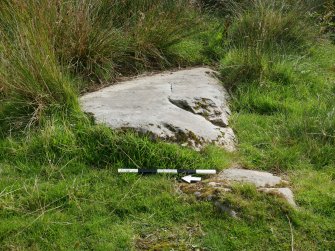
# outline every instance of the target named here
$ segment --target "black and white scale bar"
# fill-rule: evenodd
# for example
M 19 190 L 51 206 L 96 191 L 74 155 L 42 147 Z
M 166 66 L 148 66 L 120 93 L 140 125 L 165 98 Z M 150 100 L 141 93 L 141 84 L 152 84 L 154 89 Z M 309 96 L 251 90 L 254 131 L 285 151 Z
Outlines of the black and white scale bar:
M 185 174 L 189 175 L 196 174 L 216 174 L 216 170 L 197 169 L 197 170 L 178 169 L 118 169 L 118 173 L 129 173 L 148 174 L 158 174 L 162 173 L 179 174 Z

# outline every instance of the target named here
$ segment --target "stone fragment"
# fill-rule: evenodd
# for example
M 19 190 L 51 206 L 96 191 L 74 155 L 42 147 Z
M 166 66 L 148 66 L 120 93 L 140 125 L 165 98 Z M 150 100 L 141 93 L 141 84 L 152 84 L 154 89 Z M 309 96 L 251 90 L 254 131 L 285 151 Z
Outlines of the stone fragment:
M 280 196 L 281 197 L 287 201 L 291 206 L 296 208 L 297 206 L 294 200 L 294 196 L 293 193 L 290 188 L 260 188 L 259 191 L 260 191 L 271 194 Z
M 194 191 L 194 195 L 197 197 L 200 197 L 201 196 L 201 192 L 197 191 L 195 193 Z
M 220 211 L 225 212 L 229 215 L 234 218 L 237 218 L 237 213 L 233 209 L 219 201 L 215 201 L 214 204 Z

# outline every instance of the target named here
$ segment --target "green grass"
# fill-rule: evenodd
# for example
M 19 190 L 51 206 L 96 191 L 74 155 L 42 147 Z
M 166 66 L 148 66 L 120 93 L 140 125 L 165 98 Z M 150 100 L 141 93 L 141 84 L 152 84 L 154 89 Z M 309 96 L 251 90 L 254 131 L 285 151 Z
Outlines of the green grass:
M 290 250 L 335 250 L 335 193 L 334 189 L 335 171 L 335 70 L 334 66 L 335 46 L 320 37 L 310 19 L 305 17 L 302 6 L 288 0 L 258 1 L 200 1 L 207 4 L 204 10 L 189 5 L 188 1 L 114 1 L 112 5 L 106 0 L 72 1 L 44 1 L 31 0 L 28 5 L 19 1 L 5 0 L 0 3 L 0 241 L 0 250 L 191 250 L 198 247 L 207 250 Z M 113 81 L 120 76 L 137 74 L 144 71 L 189 66 L 199 64 L 218 66 L 223 82 L 231 92 L 232 119 L 231 124 L 239 140 L 238 153 L 230 154 L 214 146 L 209 146 L 200 152 L 128 132 L 114 131 L 102 125 L 97 125 L 81 112 L 77 100 L 79 93 Z M 219 194 L 219 201 L 233 208 L 239 216 L 235 219 L 217 209 L 211 202 L 198 200 L 193 194 L 180 193 L 177 176 L 153 176 L 119 175 L 116 168 L 207 168 L 221 170 L 237 163 L 253 169 L 269 170 L 289 178 L 299 209 L 295 211 L 281 198 L 259 193 L 250 185 L 234 185 L 232 193 Z M 308 1 L 315 7 L 317 2 Z
M 311 165 L 318 170 L 335 164 L 334 153 L 334 136 L 335 120 L 333 106 L 334 100 L 334 74 L 332 62 L 325 63 L 335 52 L 333 46 L 325 44 L 311 51 L 311 56 L 279 62 L 272 68 L 270 76 L 264 79 L 260 86 L 258 82 L 241 85 L 235 93 L 233 107 L 239 113 L 235 115 L 234 123 L 237 131 L 241 149 L 250 164 L 258 168 L 267 169 L 271 168 L 275 170 L 296 169 L 302 166 Z
M 90 168 L 82 169 L 80 173 L 72 175 L 65 175 L 61 178 L 50 178 L 40 175 L 27 177 L 9 166 L 2 167 L 1 190 L 2 220 L 0 237 L 3 249 L 107 249 L 128 250 L 145 246 L 144 249 L 164 247 L 168 250 L 176 246 L 183 250 L 187 250 L 193 245 L 214 250 L 234 250 L 238 249 L 267 250 L 288 250 L 291 244 L 291 232 L 288 218 L 292 222 L 294 239 L 294 244 L 297 249 L 314 250 L 318 248 L 331 250 L 334 246 L 333 235 L 335 230 L 333 225 L 334 191 L 333 182 L 329 175 L 309 170 L 292 174 L 296 199 L 301 208 L 296 213 L 279 199 L 258 193 L 251 187 L 235 187 L 233 196 L 223 196 L 222 200 L 230 202 L 239 213 L 239 219 L 233 219 L 213 207 L 210 202 L 198 202 L 191 196 L 180 195 L 175 191 L 175 179 L 167 177 L 139 177 L 134 175 L 118 176 L 110 169 L 98 170 Z
M 115 170 L 119 167 L 137 168 L 139 166 L 149 168 L 182 168 L 186 166 L 192 169 L 199 168 L 208 168 L 215 167 L 221 169 L 229 164 L 229 160 L 233 158 L 230 154 L 211 146 L 199 152 L 186 148 L 179 147 L 175 144 L 171 144 L 160 142 L 153 142 L 147 137 L 141 137 L 134 133 L 128 132 L 127 133 L 115 132 L 104 126 L 94 125 L 88 122 L 84 123 L 73 120 L 68 123 L 54 119 L 52 123 L 48 123 L 37 132 L 31 132 L 28 137 L 8 137 L 0 143 L 2 150 L 0 154 L 0 161 L 14 165 L 22 166 L 25 169 L 19 169 L 25 173 L 31 174 L 36 166 L 36 173 L 44 172 L 44 168 L 51 165 L 64 170 L 73 170 L 78 171 L 76 166 L 84 166 L 101 169 L 111 167 Z

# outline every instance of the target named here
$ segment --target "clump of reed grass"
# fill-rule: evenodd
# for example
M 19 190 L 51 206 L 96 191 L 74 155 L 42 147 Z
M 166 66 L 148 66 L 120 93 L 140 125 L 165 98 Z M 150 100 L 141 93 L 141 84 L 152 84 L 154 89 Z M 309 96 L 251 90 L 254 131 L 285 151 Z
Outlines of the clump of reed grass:
M 226 57 L 222 59 L 221 68 L 222 73 L 225 83 L 229 86 L 233 86 L 246 81 L 252 82 L 255 80 L 261 80 L 267 70 L 271 68 L 273 61 L 280 57 L 292 54 L 303 53 L 313 39 L 314 32 L 310 25 L 305 25 L 308 21 L 303 8 L 296 3 L 291 3 L 288 1 L 281 1 L 273 0 L 269 1 L 261 0 L 253 0 L 248 8 L 237 10 L 234 18 L 227 31 L 227 49 L 229 52 Z M 239 76 L 242 76 L 239 81 Z
M 195 15 L 195 9 L 186 1 L 163 0 L 158 2 L 151 0 L 142 1 L 98 0 L 67 1 L 63 0 L 52 1 L 42 0 L 33 0 L 26 2 L 11 0 L 4 0 L 0 4 L 0 97 L 4 99 L 0 111 L 0 121 L 13 121 L 25 119 L 19 124 L 28 125 L 38 122 L 46 111 L 54 108 L 59 109 L 78 110 L 77 94 L 99 84 L 105 84 L 121 75 L 128 75 L 151 69 L 161 69 L 178 64 L 177 55 L 169 48 L 194 33 L 198 21 Z

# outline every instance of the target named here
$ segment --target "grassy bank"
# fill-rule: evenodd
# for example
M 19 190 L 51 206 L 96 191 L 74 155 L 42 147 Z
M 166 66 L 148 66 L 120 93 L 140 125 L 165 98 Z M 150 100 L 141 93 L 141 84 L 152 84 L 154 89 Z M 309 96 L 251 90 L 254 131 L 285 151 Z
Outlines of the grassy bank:
M 82 1 L 30 1 L 26 4 L 17 1 L 5 0 L 0 3 L 0 245 L 3 250 L 97 249 L 102 250 L 227 250 L 334 250 L 335 220 L 335 107 L 335 47 L 328 38 L 332 27 L 328 17 L 333 9 L 330 1 L 319 2 L 273 1 L 201 1 L 195 6 L 186 1 L 113 1 L 98 0 Z M 80 110 L 77 100 L 80 93 L 105 85 L 119 78 L 147 71 L 189 66 L 208 63 L 220 72 L 223 83 L 231 93 L 232 126 L 239 140 L 238 152 L 232 155 L 212 145 L 200 152 L 143 137 L 130 132 L 120 133 L 93 122 Z M 290 180 L 299 210 L 294 210 L 280 198 L 258 193 L 253 186 L 234 186 L 233 193 L 221 194 L 219 199 L 238 212 L 239 218 L 235 219 L 217 209 L 209 202 L 196 200 L 194 196 L 180 193 L 175 176 L 146 177 L 131 175 L 118 176 L 115 171 L 119 167 L 138 168 L 214 168 L 221 170 L 237 163 L 252 169 L 269 170 L 284 176 Z

